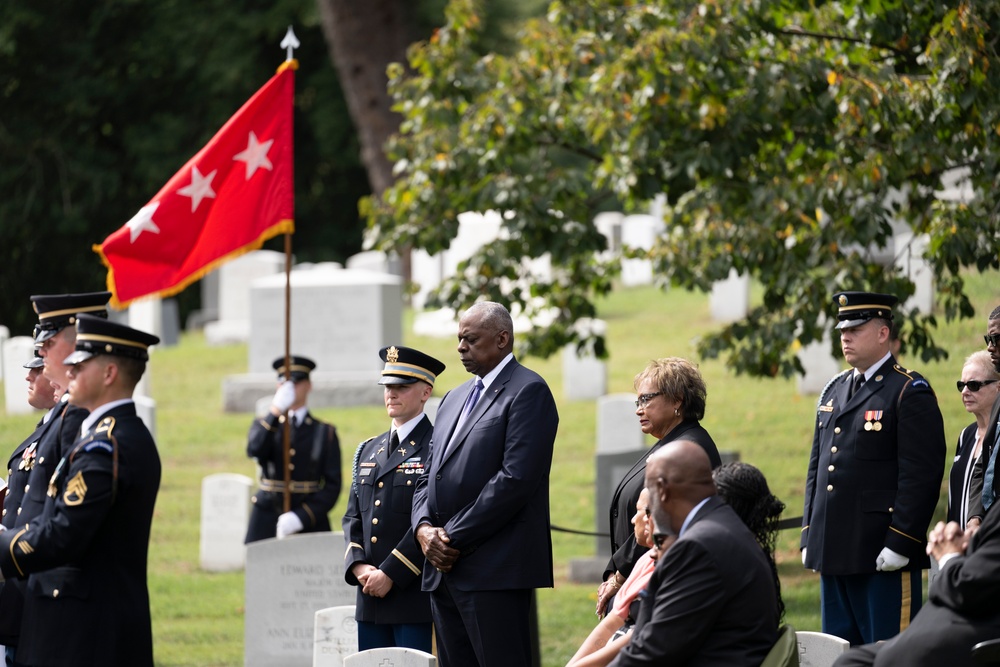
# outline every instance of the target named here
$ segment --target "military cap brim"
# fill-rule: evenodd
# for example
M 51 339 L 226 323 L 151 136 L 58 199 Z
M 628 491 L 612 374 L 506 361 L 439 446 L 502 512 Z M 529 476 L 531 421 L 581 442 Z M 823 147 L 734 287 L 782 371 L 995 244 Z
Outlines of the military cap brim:
M 310 379 L 310 373 L 316 368 L 316 363 L 312 360 L 303 356 L 290 356 L 289 378 L 295 382 Z M 279 380 L 284 380 L 286 376 L 285 357 L 280 357 L 272 362 L 272 367 L 277 373 Z
M 423 381 L 433 387 L 437 377 L 445 368 L 445 364 L 434 358 L 415 349 L 401 346 L 386 346 L 379 351 L 379 356 L 385 363 L 378 385 L 400 385 L 411 384 L 418 381 Z
M 838 306 L 838 322 L 835 327 L 837 330 L 856 327 L 876 318 L 892 321 L 893 317 L 892 309 L 898 300 L 894 295 L 877 293 L 848 291 L 838 293 L 833 295 L 834 301 Z
M 103 318 L 80 313 L 75 319 L 77 332 L 75 350 L 62 362 L 67 365 L 75 365 L 98 355 L 104 354 L 148 361 L 148 348 L 159 343 L 160 339 L 156 336 Z

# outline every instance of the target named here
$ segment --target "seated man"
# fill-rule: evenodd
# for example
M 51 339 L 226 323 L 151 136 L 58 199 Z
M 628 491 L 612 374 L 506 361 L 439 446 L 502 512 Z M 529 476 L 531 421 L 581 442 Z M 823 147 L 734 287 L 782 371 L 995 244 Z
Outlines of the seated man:
M 997 572 L 1000 565 L 1000 511 L 988 511 L 979 531 L 969 530 L 964 533 L 956 522 L 938 523 L 929 535 L 927 551 L 940 562 L 940 571 L 931 584 L 927 602 L 913 619 L 908 628 L 888 641 L 856 647 L 838 658 L 834 667 L 885 665 L 971 667 L 976 664 L 971 657 L 971 648 L 979 642 L 1000 637 L 1000 582 Z
M 641 610 L 630 640 L 610 665 L 618 667 L 658 664 L 695 664 L 758 667 L 778 637 L 779 612 L 773 575 L 765 553 L 736 513 L 717 496 L 710 463 L 704 450 L 694 442 L 678 440 L 663 447 L 648 458 L 644 486 L 649 490 L 655 542 L 661 543 L 670 535 L 677 539 L 660 558 L 642 598 Z

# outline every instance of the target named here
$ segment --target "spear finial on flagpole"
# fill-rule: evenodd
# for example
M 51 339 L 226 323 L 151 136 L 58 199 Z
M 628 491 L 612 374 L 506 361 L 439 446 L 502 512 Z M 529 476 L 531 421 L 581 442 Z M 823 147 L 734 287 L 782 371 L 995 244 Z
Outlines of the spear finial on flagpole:
M 290 61 L 294 59 L 293 50 L 299 48 L 300 43 L 295 34 L 291 25 L 290 24 L 283 39 L 280 44 L 281 47 L 286 49 L 286 60 Z

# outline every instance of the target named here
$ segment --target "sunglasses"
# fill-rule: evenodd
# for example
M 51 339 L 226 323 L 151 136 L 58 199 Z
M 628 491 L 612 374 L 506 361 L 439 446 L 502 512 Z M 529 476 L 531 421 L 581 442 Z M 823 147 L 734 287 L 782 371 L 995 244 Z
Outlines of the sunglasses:
M 990 334 L 984 334 L 984 340 L 987 346 L 991 346 L 996 347 L 1000 346 L 1000 333 L 994 333 Z
M 981 381 L 971 380 L 967 382 L 959 381 L 956 384 L 959 392 L 962 392 L 967 386 L 970 392 L 977 393 L 981 387 L 997 382 L 997 380 L 989 380 Z

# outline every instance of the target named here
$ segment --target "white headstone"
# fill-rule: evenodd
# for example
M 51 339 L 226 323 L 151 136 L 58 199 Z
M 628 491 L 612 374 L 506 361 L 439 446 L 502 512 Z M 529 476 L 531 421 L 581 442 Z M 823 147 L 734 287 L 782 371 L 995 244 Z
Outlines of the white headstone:
M 250 499 L 252 491 L 253 481 L 245 475 L 230 473 L 219 473 L 203 477 L 201 492 L 200 542 L 199 547 L 201 569 L 208 571 L 237 571 L 244 568 L 246 556 L 244 543 L 251 507 Z
M 710 298 L 710 310 L 713 320 L 717 322 L 733 322 L 743 319 L 749 311 L 750 299 L 750 281 L 749 276 L 738 274 L 735 269 L 731 269 L 729 277 L 725 280 L 715 282 L 712 287 Z
M 319 610 L 315 613 L 313 667 L 343 667 L 345 657 L 358 652 L 358 639 L 354 605 L 346 605 Z
M 796 636 L 799 652 L 799 667 L 828 667 L 833 664 L 837 657 L 846 652 L 850 647 L 850 643 L 842 638 L 819 632 L 797 631 Z
M 134 302 L 127 308 L 127 325 L 133 328 L 156 336 L 161 337 L 163 328 L 162 317 L 162 301 L 158 298 L 150 298 Z
M 344 580 L 343 551 L 345 545 L 343 533 L 321 532 L 295 535 L 282 540 L 271 539 L 250 543 L 246 549 L 244 666 L 249 667 L 310 667 L 313 659 L 315 613 L 321 609 L 354 604 L 357 591 Z
M 562 362 L 564 393 L 566 398 L 570 400 L 579 400 L 596 399 L 606 394 L 607 388 L 607 370 L 606 363 L 591 352 L 586 350 L 579 356 L 575 345 L 567 345 L 562 351 Z
M 426 402 L 424 406 L 424 411 L 433 424 L 435 420 L 437 410 L 441 402 L 442 397 L 436 396 L 431 396 Z
M 155 439 L 156 435 L 156 401 L 147 395 L 134 394 L 133 399 L 137 413 L 150 433 Z
M 594 219 L 595 228 L 606 238 L 608 251 L 612 253 L 617 252 L 621 249 L 622 241 L 622 222 L 624 218 L 623 214 L 619 212 L 603 212 L 597 214 Z
M 23 379 L 27 373 L 22 365 L 34 357 L 34 340 L 29 336 L 16 336 L 3 341 L 2 347 L 2 365 L 5 370 L 4 376 L 5 380 L 4 385 L 5 405 L 7 414 L 26 414 L 35 410 L 28 403 L 27 383 Z
M 415 290 L 412 297 L 412 304 L 415 309 L 424 309 L 427 299 L 430 292 L 439 285 L 443 277 L 443 268 L 444 258 L 442 254 L 432 255 L 421 249 L 415 249 L 411 252 L 410 263 L 411 282 Z
M 818 395 L 832 378 L 843 369 L 842 362 L 837 360 L 831 353 L 831 335 L 828 330 L 821 341 L 804 346 L 797 355 L 805 370 L 805 375 L 798 376 L 798 392 L 802 395 Z
M 652 248 L 658 235 L 663 233 L 665 226 L 661 218 L 646 214 L 628 215 L 623 219 L 621 229 L 621 241 L 623 247 L 648 250 Z M 651 284 L 653 280 L 652 264 L 649 260 L 641 259 L 622 259 L 621 283 L 626 286 L 644 285 Z
M 933 270 L 924 255 L 929 243 L 929 236 L 925 234 L 915 236 L 909 232 L 896 234 L 895 239 L 895 246 L 897 250 L 897 257 L 896 262 L 902 273 L 913 281 L 915 286 L 915 293 L 902 306 L 903 310 L 908 311 L 915 308 L 922 314 L 927 315 L 933 313 L 934 297 L 934 281 Z
M 346 268 L 366 270 L 382 273 L 388 273 L 393 272 L 390 260 L 386 253 L 379 251 L 364 251 L 351 256 L 346 260 Z
M 362 270 L 315 268 L 303 271 L 295 270 L 291 275 L 291 349 L 293 354 L 309 357 L 316 362 L 319 373 L 359 374 L 368 380 L 379 377 L 383 364 L 376 352 L 382 346 L 400 343 L 402 336 L 402 286 L 400 277 Z M 273 373 L 272 361 L 284 351 L 285 275 L 258 278 L 252 285 L 250 311 L 251 333 L 248 348 L 248 366 L 251 373 Z
M 627 393 L 616 393 L 602 396 L 597 399 L 596 429 L 597 433 L 596 452 L 601 453 L 630 452 L 644 449 L 648 446 L 646 436 L 641 430 L 636 414 L 635 395 Z
M 250 284 L 257 278 L 284 272 L 285 264 L 285 257 L 283 253 L 266 250 L 258 250 L 244 255 L 222 265 L 218 270 L 218 320 L 205 325 L 205 340 L 210 344 L 224 344 L 247 341 L 250 335 Z
M 0 325 L 0 351 L 2 349 L 4 342 L 10 338 L 10 333 L 8 327 Z M 5 377 L 2 359 L 0 359 L 0 381 L 3 381 L 4 377 Z
M 370 649 L 347 657 L 344 661 L 344 667 L 437 667 L 438 663 L 436 656 L 414 649 L 398 648 L 386 648 Z

